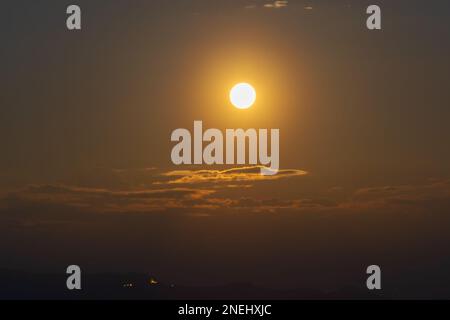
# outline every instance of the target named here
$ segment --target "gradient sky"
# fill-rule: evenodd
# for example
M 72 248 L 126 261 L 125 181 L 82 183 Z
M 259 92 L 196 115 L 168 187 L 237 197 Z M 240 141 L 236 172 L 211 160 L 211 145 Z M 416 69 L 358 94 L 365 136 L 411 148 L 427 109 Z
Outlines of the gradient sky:
M 383 31 L 367 31 L 365 9 L 372 1 L 289 1 L 281 8 L 264 6 L 275 1 L 184 1 L 76 1 L 82 8 L 82 32 L 68 32 L 65 27 L 65 9 L 71 1 L 2 1 L 0 16 L 0 155 L 0 268 L 57 271 L 74 262 L 91 272 L 128 271 L 150 272 L 166 281 L 187 284 L 216 284 L 245 281 L 273 286 L 326 288 L 357 283 L 364 278 L 366 265 L 379 263 L 386 272 L 386 287 L 414 293 L 411 278 L 420 278 L 416 289 L 439 294 L 449 282 L 450 204 L 450 92 L 447 87 L 450 82 L 450 3 L 446 1 L 376 1 L 382 7 Z M 194 166 L 175 167 L 170 161 L 170 133 L 178 127 L 192 130 L 193 120 L 202 120 L 205 128 L 280 128 L 280 174 L 263 180 L 254 168 Z M 259 96 L 255 106 L 244 111 L 231 107 L 227 94 L 235 82 L 252 82 Z

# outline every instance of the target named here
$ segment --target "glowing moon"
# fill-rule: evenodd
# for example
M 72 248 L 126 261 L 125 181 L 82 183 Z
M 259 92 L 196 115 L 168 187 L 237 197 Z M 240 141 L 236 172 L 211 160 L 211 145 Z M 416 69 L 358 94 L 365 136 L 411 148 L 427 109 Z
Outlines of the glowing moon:
M 250 84 L 246 83 L 239 83 L 232 88 L 230 92 L 230 101 L 236 108 L 241 109 L 246 109 L 252 106 L 256 99 L 256 92 L 254 88 Z

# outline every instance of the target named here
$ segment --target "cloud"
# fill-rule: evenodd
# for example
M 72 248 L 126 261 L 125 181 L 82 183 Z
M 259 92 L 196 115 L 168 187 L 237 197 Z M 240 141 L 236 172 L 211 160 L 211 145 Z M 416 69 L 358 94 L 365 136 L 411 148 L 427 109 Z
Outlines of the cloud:
M 156 184 L 188 184 L 211 183 L 220 183 L 261 181 L 266 180 L 276 180 L 293 177 L 303 176 L 307 174 L 307 172 L 302 170 L 292 169 L 279 170 L 276 175 L 265 176 L 260 174 L 262 166 L 253 166 L 249 167 L 234 168 L 220 171 L 218 170 L 180 170 L 170 171 L 161 175 L 171 178 L 165 182 L 156 182 Z
M 102 188 L 110 190 L 152 189 L 156 185 L 185 184 L 190 184 L 209 183 L 212 187 L 216 187 L 211 184 L 226 183 L 230 188 L 243 187 L 251 187 L 251 184 L 243 185 L 242 182 L 250 182 L 266 180 L 277 180 L 291 177 L 307 175 L 306 171 L 295 169 L 286 169 L 278 170 L 276 175 L 261 175 L 261 169 L 271 170 L 262 166 L 250 166 L 246 167 L 239 167 L 223 170 L 175 170 L 164 172 L 159 172 L 157 168 L 127 169 L 118 169 L 96 168 L 89 170 L 84 170 L 75 173 L 62 184 L 92 189 L 101 189 Z
M 278 9 L 283 8 L 288 6 L 288 1 L 284 0 L 285 1 L 281 0 L 282 1 L 276 1 L 269 3 L 268 3 L 263 6 L 266 8 L 271 8 Z
M 113 212 L 134 213 L 163 211 L 171 209 L 193 209 L 207 211 L 220 209 L 241 210 L 253 212 L 273 212 L 279 209 L 290 209 L 317 208 L 324 205 L 318 201 L 309 199 L 297 200 L 283 200 L 274 198 L 264 199 L 257 199 L 249 197 L 234 198 L 219 195 L 216 190 L 183 188 L 173 188 L 149 190 L 127 191 L 114 191 L 103 189 L 82 188 L 78 187 L 58 185 L 33 185 L 23 189 L 10 193 L 0 201 L 1 209 L 19 209 L 32 210 L 36 208 L 47 209 L 51 208 L 70 209 L 100 213 Z
M 367 187 L 347 191 L 341 188 L 330 188 L 324 186 L 323 191 L 317 190 L 308 193 L 303 186 L 301 195 L 290 185 L 279 186 L 285 189 L 269 190 L 270 185 L 258 184 L 259 181 L 270 181 L 284 179 L 292 179 L 306 175 L 306 171 L 295 169 L 285 169 L 273 176 L 264 176 L 260 174 L 260 166 L 230 168 L 226 170 L 177 170 L 161 172 L 154 168 L 128 170 L 124 169 L 101 170 L 99 174 L 100 178 L 96 177 L 94 170 L 89 181 L 81 179 L 79 184 L 71 183 L 31 185 L 21 189 L 7 192 L 0 200 L 0 211 L 4 217 L 12 212 L 21 213 L 69 212 L 110 213 L 132 213 L 171 212 L 190 215 L 203 216 L 215 213 L 288 212 L 308 212 L 349 213 L 373 211 L 388 212 L 421 212 L 450 210 L 450 180 L 430 180 L 422 184 Z
M 342 207 L 354 209 L 381 209 L 383 210 L 403 208 L 409 210 L 413 210 L 450 209 L 450 180 L 432 180 L 424 184 L 416 185 L 407 185 L 389 186 L 362 188 L 355 191 L 351 198 L 348 202 L 342 204 Z
M 187 170 L 171 171 L 159 173 L 156 168 L 133 169 L 117 169 L 97 168 L 77 173 L 67 181 L 59 184 L 52 184 L 30 185 L 20 189 L 7 191 L 0 200 L 0 211 L 26 212 L 31 211 L 43 213 L 48 212 L 79 212 L 104 213 L 108 212 L 125 213 L 161 212 L 176 211 L 188 214 L 195 210 L 199 213 L 226 208 L 232 210 L 249 209 L 242 202 L 233 196 L 223 194 L 225 190 L 250 190 L 254 187 L 253 182 L 264 180 L 275 180 L 305 175 L 306 171 L 298 170 L 280 170 L 276 176 L 264 176 L 260 174 L 261 166 L 254 166 L 226 169 L 228 170 Z M 277 206 L 255 201 L 255 206 L 264 206 L 264 210 L 273 210 Z M 287 204 L 278 203 L 278 207 L 295 207 L 295 203 Z M 256 207 L 250 210 L 258 210 Z
M 129 212 L 158 211 L 174 208 L 196 207 L 192 203 L 212 194 L 216 191 L 201 189 L 178 188 L 145 190 L 115 191 L 105 189 L 83 188 L 70 186 L 56 185 L 33 185 L 21 190 L 9 193 L 3 200 L 3 208 L 16 207 L 60 206 L 68 208 L 74 208 L 99 212 Z
M 285 211 L 288 210 L 293 210 L 297 211 L 304 210 L 318 210 L 327 208 L 336 207 L 338 204 L 330 200 L 324 199 L 280 199 L 276 198 L 262 199 L 257 199 L 248 197 L 244 197 L 232 202 L 233 203 L 229 206 L 235 209 L 248 209 L 253 212 L 270 212 L 274 213 L 281 210 Z

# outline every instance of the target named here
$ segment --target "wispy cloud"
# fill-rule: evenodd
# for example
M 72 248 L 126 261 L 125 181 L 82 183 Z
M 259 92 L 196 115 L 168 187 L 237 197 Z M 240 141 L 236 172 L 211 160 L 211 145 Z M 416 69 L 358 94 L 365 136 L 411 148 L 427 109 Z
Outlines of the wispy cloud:
M 163 176 L 171 178 L 165 182 L 156 182 L 156 184 L 196 184 L 200 183 L 245 182 L 271 180 L 277 180 L 286 178 L 303 176 L 307 174 L 306 171 L 295 169 L 289 169 L 279 170 L 276 175 L 260 175 L 262 166 L 253 166 L 249 167 L 234 168 L 226 170 L 177 170 L 164 173 Z
M 284 186 L 285 189 L 259 192 L 268 186 L 257 182 L 299 178 L 306 175 L 306 171 L 295 169 L 279 170 L 278 174 L 273 176 L 264 176 L 260 174 L 260 166 L 234 168 L 223 170 L 177 170 L 161 172 L 154 168 L 125 170 L 110 170 L 111 177 L 106 169 L 98 172 L 99 178 L 92 172 L 91 183 L 79 183 L 32 185 L 16 190 L 10 190 L 0 197 L 0 216 L 14 218 L 11 212 L 31 213 L 42 212 L 68 212 L 111 213 L 131 213 L 174 212 L 190 215 L 203 216 L 217 212 L 223 213 L 276 212 L 327 212 L 331 213 L 356 212 L 409 212 L 446 211 L 450 210 L 450 180 L 431 180 L 422 184 L 369 187 L 346 191 L 338 188 L 319 190 L 309 193 L 296 193 L 295 188 Z
M 288 1 L 284 0 L 285 1 L 281 0 L 280 1 L 276 1 L 269 3 L 265 4 L 264 7 L 267 8 L 271 8 L 278 9 L 283 8 L 288 6 Z
M 243 200 L 225 195 L 225 190 L 253 190 L 255 181 L 284 179 L 306 175 L 306 171 L 298 170 L 280 170 L 276 176 L 264 176 L 260 174 L 261 166 L 251 167 L 241 167 L 224 170 L 179 170 L 164 172 L 160 172 L 155 168 L 133 169 L 114 169 L 98 168 L 77 174 L 69 182 L 56 184 L 30 185 L 20 189 L 7 192 L 0 200 L 0 210 L 17 209 L 24 211 L 34 208 L 58 208 L 62 211 L 73 209 L 92 212 L 150 212 L 183 209 L 215 210 L 220 208 L 239 209 L 245 209 L 250 208 L 248 200 L 246 206 Z M 265 206 L 267 210 L 271 210 L 276 206 L 254 200 L 253 205 Z M 295 207 L 297 203 L 284 204 L 280 202 L 279 207 Z
M 303 199 L 281 199 L 277 198 L 257 199 L 249 197 L 242 197 L 242 198 L 232 201 L 229 207 L 235 209 L 253 212 L 266 212 L 275 213 L 281 210 L 285 211 L 287 210 L 291 211 L 310 210 L 318 210 L 336 207 L 338 204 L 333 201 L 326 199 L 311 199 L 307 198 Z
M 146 190 L 136 190 L 114 191 L 104 189 L 86 188 L 58 185 L 33 185 L 18 191 L 10 192 L 2 201 L 4 207 L 25 207 L 45 205 L 58 206 L 88 210 L 99 212 L 130 212 L 153 211 L 174 208 L 194 207 L 202 199 L 214 193 L 215 190 L 181 188 L 177 188 Z
M 426 209 L 431 210 L 437 208 L 445 208 L 450 209 L 450 180 L 432 180 L 427 183 L 418 185 L 408 185 L 388 186 L 364 188 L 356 190 L 350 200 L 342 205 L 344 208 L 357 209 L 381 209 L 385 210 L 403 208 L 410 210 L 421 210 Z

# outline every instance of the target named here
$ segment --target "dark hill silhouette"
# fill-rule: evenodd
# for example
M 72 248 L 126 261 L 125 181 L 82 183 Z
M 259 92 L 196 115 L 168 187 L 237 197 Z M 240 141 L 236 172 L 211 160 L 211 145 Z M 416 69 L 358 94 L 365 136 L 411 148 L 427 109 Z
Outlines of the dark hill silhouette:
M 259 287 L 249 283 L 239 283 L 220 286 L 182 286 L 171 284 L 150 282 L 153 278 L 149 275 L 133 273 L 115 274 L 99 274 L 83 275 L 82 290 L 75 290 L 71 291 L 66 288 L 66 274 L 34 274 L 25 272 L 2 270 L 0 274 L 0 299 L 122 299 L 189 300 L 219 300 L 223 299 L 236 300 L 286 300 L 309 299 L 366 299 L 387 298 L 386 295 L 380 296 L 362 288 L 348 287 L 338 290 L 325 292 L 312 289 L 301 289 L 281 290 Z

